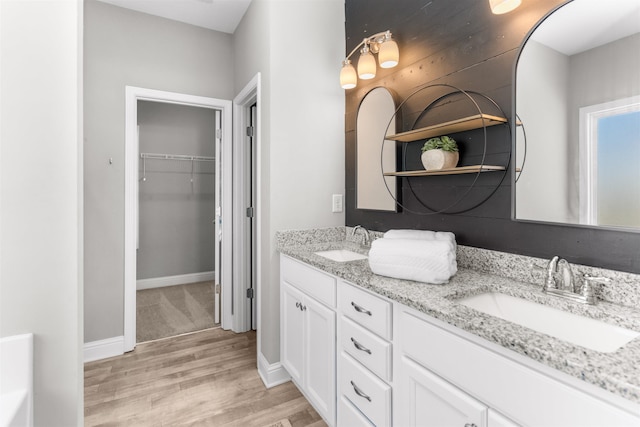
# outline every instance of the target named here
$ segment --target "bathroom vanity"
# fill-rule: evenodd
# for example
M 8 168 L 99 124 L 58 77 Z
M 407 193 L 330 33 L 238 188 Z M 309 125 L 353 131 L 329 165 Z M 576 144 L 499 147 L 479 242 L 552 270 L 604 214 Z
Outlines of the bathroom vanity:
M 279 235 L 281 260 L 281 360 L 293 380 L 330 426 L 402 426 L 423 425 L 498 426 L 538 425 L 589 426 L 640 425 L 640 339 L 635 337 L 618 349 L 596 351 L 481 312 L 460 303 L 465 297 L 495 291 L 635 331 L 640 331 L 640 311 L 629 306 L 603 301 L 594 306 L 582 305 L 543 294 L 535 272 L 524 266 L 545 261 L 460 246 L 458 252 L 459 271 L 447 285 L 431 285 L 376 276 L 369 269 L 367 259 L 339 262 L 315 254 L 320 251 L 344 249 L 363 254 L 367 251 L 358 244 L 337 238 L 335 229 L 325 238 L 317 232 L 286 232 Z M 633 275 L 616 273 L 623 289 L 620 298 L 635 302 L 624 286 L 634 279 Z M 615 301 L 614 284 L 601 291 L 601 296 Z

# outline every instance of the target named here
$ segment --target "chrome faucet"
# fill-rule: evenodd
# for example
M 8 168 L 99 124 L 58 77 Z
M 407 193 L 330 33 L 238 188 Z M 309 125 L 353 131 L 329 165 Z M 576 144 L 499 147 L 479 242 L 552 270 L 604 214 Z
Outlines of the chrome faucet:
M 569 262 L 556 256 L 554 256 L 547 265 L 545 282 L 542 290 L 546 293 L 574 301 L 594 305 L 596 302 L 596 289 L 598 284 L 605 283 L 609 283 L 610 279 L 603 277 L 597 277 L 586 274 L 583 275 L 581 284 L 575 283 L 573 273 Z
M 363 232 L 363 238 L 362 245 L 367 246 L 371 245 L 370 244 L 370 235 L 368 230 L 362 226 L 360 225 L 356 225 L 352 230 L 351 237 L 355 237 L 357 230 L 362 230 Z
M 545 283 L 543 287 L 543 291 L 547 291 L 551 289 L 556 289 L 566 291 L 574 292 L 575 289 L 572 270 L 570 264 L 565 259 L 561 259 L 557 256 L 554 256 L 549 263 L 547 267 L 547 273 Z

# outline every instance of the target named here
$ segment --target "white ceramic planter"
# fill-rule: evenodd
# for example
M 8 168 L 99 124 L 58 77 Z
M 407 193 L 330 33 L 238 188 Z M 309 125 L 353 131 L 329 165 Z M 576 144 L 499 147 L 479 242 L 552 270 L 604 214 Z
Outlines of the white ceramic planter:
M 421 160 L 426 171 L 453 168 L 457 165 L 459 158 L 459 153 L 457 152 L 444 151 L 440 149 L 434 149 L 423 152 L 421 156 Z

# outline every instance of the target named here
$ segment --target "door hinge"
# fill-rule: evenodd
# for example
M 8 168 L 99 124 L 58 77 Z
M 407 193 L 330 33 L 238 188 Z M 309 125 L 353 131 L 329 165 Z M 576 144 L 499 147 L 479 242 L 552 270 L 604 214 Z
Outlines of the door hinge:
M 249 218 L 253 218 L 254 216 L 254 208 L 252 207 L 248 207 L 246 210 L 246 216 Z
M 215 287 L 215 292 L 216 294 L 220 294 L 221 290 L 221 288 L 220 284 L 216 284 Z
M 216 129 L 216 138 L 221 139 L 222 137 L 222 129 Z
M 247 298 L 252 299 L 254 298 L 254 289 L 252 288 L 248 288 L 247 291 Z
M 248 126 L 246 129 L 246 135 L 249 137 L 254 137 L 254 127 L 252 126 Z

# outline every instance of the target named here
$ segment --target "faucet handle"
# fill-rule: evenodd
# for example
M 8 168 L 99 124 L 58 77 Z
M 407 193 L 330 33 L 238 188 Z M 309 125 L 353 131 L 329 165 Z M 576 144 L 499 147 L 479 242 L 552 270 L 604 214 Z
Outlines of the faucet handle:
M 583 283 L 579 293 L 586 298 L 588 304 L 595 304 L 596 298 L 596 294 L 600 284 L 609 283 L 611 282 L 611 279 L 604 277 L 596 276 L 592 276 L 588 274 L 583 274 Z
M 584 280 L 589 282 L 596 283 L 610 283 L 612 280 L 610 278 L 599 276 L 592 276 L 586 273 L 583 276 Z

